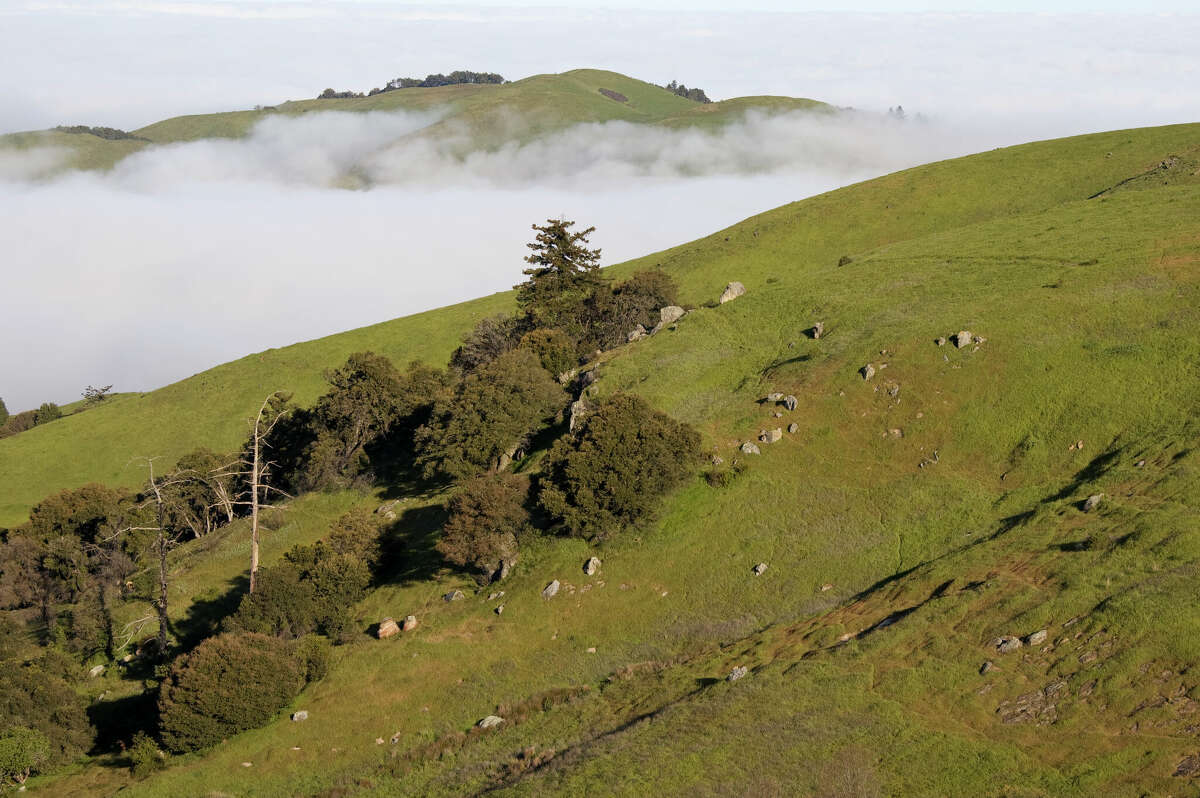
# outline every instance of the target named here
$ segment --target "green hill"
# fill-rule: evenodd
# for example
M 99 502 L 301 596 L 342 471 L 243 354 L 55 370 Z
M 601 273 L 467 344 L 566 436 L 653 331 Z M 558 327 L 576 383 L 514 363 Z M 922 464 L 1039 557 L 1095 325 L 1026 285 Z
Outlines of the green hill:
M 113 753 L 32 785 L 48 794 L 215 795 L 710 794 L 1075 796 L 1193 794 L 1200 632 L 1193 591 L 1200 561 L 1200 173 L 1200 124 L 1045 141 L 915 168 L 782 207 L 685 246 L 612 267 L 614 275 L 659 264 L 677 279 L 694 310 L 668 331 L 604 355 L 597 391 L 631 391 L 702 430 L 711 452 L 746 469 L 719 489 L 698 478 L 672 497 L 656 525 L 592 548 L 580 540 L 535 540 L 508 581 L 480 592 L 433 554 L 441 496 L 407 495 L 394 533 L 407 555 L 390 579 L 353 610 L 363 634 L 337 650 L 331 673 L 296 699 L 310 719 L 296 724 L 283 717 L 133 783 Z M 4 522 L 15 523 L 41 495 L 90 480 L 134 484 L 129 458 L 235 445 L 261 395 L 282 387 L 306 403 L 322 391 L 320 373 L 357 349 L 441 363 L 474 320 L 511 305 L 503 294 L 245 358 L 143 396 L 122 399 L 0 442 Z M 247 530 L 237 523 L 176 553 L 173 607 L 182 628 L 208 622 L 241 590 Z M 378 500 L 348 492 L 305 496 L 290 505 L 264 545 L 267 563 L 294 543 L 314 540 L 346 506 Z M 141 690 L 140 682 L 109 675 L 87 685 L 99 708 Z M 365 633 L 380 617 L 412 614 L 421 626 L 398 640 L 377 641 Z M 764 428 L 798 426 L 755 457 L 735 448 Z M 758 400 L 771 390 L 797 395 L 799 408 L 778 418 Z M 1002 654 L 992 641 L 1046 630 L 1045 639 Z M 746 296 L 712 307 L 728 280 L 744 282 Z M 463 733 L 492 712 L 508 719 L 497 731 Z M 585 577 L 580 566 L 593 552 L 604 561 L 599 574 Z M 964 329 L 983 341 L 936 343 Z M 564 588 L 549 602 L 539 592 L 556 577 Z M 448 604 L 440 596 L 458 587 L 468 598 Z M 818 320 L 827 331 L 818 341 L 804 334 Z M 504 589 L 504 615 L 486 595 Z
M 515 139 L 523 140 L 578 124 L 618 120 L 675 127 L 713 128 L 739 119 L 751 108 L 773 113 L 795 110 L 832 111 L 831 107 L 818 101 L 784 97 L 741 98 L 701 105 L 654 85 L 613 72 L 594 70 L 576 70 L 560 74 L 535 76 L 505 84 L 469 84 L 387 91 L 370 97 L 289 101 L 265 109 L 184 116 L 164 120 L 130 132 L 138 138 L 112 141 L 90 135 L 45 131 L 0 135 L 0 148 L 60 147 L 72 152 L 65 167 L 83 169 L 109 169 L 127 155 L 147 147 L 205 139 L 244 138 L 257 122 L 275 115 L 296 117 L 309 112 L 427 111 L 435 110 L 444 114 L 440 121 L 415 135 L 438 136 L 448 124 L 467 131 L 480 147 L 490 148 Z

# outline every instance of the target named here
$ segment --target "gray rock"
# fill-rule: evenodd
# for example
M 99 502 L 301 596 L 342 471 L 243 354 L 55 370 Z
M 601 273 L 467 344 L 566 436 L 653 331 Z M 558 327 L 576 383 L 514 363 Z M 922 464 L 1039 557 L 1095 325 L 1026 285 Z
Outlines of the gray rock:
M 569 432 L 573 432 L 580 428 L 590 409 L 586 400 L 581 398 L 572 403 L 570 407 L 569 428 Z
M 985 661 L 980 668 L 978 672 L 982 675 L 986 675 L 996 669 L 994 665 L 991 661 Z
M 560 588 L 560 583 L 556 578 L 546 586 L 541 593 L 542 597 L 547 600 L 553 598 L 558 592 Z
M 765 397 L 765 401 L 769 403 L 778 403 L 784 399 L 784 395 L 780 392 L 771 392 Z
M 482 729 L 487 729 L 494 728 L 505 722 L 503 718 L 495 715 L 489 715 L 482 719 L 477 724 L 477 726 Z
M 627 334 L 627 342 L 631 343 L 646 337 L 648 333 L 644 326 L 639 324 Z
M 377 638 L 382 639 L 386 639 L 394 636 L 399 633 L 400 629 L 399 625 L 391 618 L 387 617 L 380 622 L 377 634 Z
M 766 443 L 772 443 L 777 442 L 783 438 L 783 432 L 781 428 L 773 428 L 775 429 L 761 431 L 759 438 L 760 441 Z
M 972 335 L 972 343 L 977 344 L 982 344 L 986 342 L 987 338 L 977 335 Z
M 796 434 L 799 429 L 799 424 L 794 422 L 789 425 L 787 429 L 790 434 Z
M 783 400 L 785 408 L 789 411 L 794 411 L 798 405 L 798 399 L 793 395 L 786 395 Z
M 396 508 L 400 505 L 402 500 L 393 500 L 380 505 L 374 513 L 382 516 L 385 520 L 392 521 L 396 520 L 397 516 Z
M 935 341 L 936 345 L 940 347 L 945 345 L 947 343 L 947 339 L 944 337 L 938 337 Z
M 748 675 L 748 668 L 745 666 L 735 666 L 726 678 L 726 682 L 734 682 L 743 678 Z
M 1048 632 L 1045 628 L 1029 635 L 1026 639 L 1026 644 L 1032 646 L 1038 646 L 1045 642 L 1048 636 Z
M 505 558 L 500 560 L 498 568 L 493 575 L 493 581 L 502 581 L 508 576 L 515 561 L 515 557 L 511 558 Z
M 723 304 L 745 294 L 746 290 L 743 284 L 734 280 L 728 284 L 719 298 L 719 303 Z
M 88 678 L 96 678 L 102 675 L 105 670 L 105 665 L 100 664 L 91 668 L 88 672 Z
M 668 306 L 660 309 L 660 325 L 667 325 L 676 322 L 685 315 L 686 311 L 681 306 Z
M 443 598 L 445 602 L 451 602 L 461 600 L 465 598 L 465 594 L 461 591 L 457 589 L 444 595 Z
M 1003 654 L 1015 651 L 1022 647 L 1022 642 L 1019 638 L 1012 636 L 1002 636 L 992 641 L 992 647 L 999 653 Z
M 860 369 L 860 373 L 865 381 L 868 381 L 872 379 L 876 372 L 875 367 L 871 364 L 866 364 Z
M 495 614 L 499 615 L 503 614 L 505 608 L 505 604 L 501 604 L 494 608 Z
M 1146 461 L 1147 460 L 1143 459 L 1135 463 L 1135 467 L 1140 468 L 1144 467 L 1146 465 Z
M 817 321 L 811 329 L 811 335 L 814 340 L 819 339 L 824 335 L 825 329 L 823 322 Z
M 414 630 L 418 624 L 417 618 L 413 615 L 409 615 L 404 618 L 401 627 L 401 631 L 408 632 Z
M 1095 494 L 1088 497 L 1083 504 L 1083 508 L 1084 512 L 1092 512 L 1099 506 L 1103 498 L 1103 494 Z
M 759 447 L 754 443 L 747 441 L 740 447 L 742 452 L 748 455 L 752 454 L 757 455 L 761 454 Z
M 957 348 L 964 348 L 972 343 L 972 334 L 966 330 L 961 330 L 953 336 Z
M 768 566 L 765 562 L 761 562 L 754 566 L 753 570 L 754 576 L 761 576 L 767 570 Z
M 291 720 L 294 722 L 302 722 L 308 719 L 309 715 L 308 711 L 304 710 L 295 712 L 291 716 Z
M 583 572 L 589 576 L 594 575 L 599 569 L 601 565 L 599 558 L 593 556 L 586 561 L 583 567 Z

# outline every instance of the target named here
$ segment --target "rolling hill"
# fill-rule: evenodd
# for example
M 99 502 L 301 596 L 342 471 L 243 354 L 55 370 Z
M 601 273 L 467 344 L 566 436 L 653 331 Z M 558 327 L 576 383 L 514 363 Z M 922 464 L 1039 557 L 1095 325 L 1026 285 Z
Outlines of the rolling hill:
M 671 272 L 693 310 L 673 328 L 602 356 L 596 393 L 632 392 L 701 430 L 712 454 L 745 467 L 729 484 L 714 488 L 698 477 L 671 497 L 657 523 L 594 547 L 580 540 L 535 539 L 508 581 L 481 591 L 433 553 L 444 496 L 383 487 L 404 500 L 390 536 L 406 556 L 353 614 L 363 634 L 337 649 L 331 673 L 296 699 L 308 721 L 277 720 L 133 782 L 113 751 L 30 785 L 52 795 L 430 795 L 499 794 L 1136 796 L 1197 792 L 1200 623 L 1194 597 L 1200 550 L 1200 125 L 1179 125 L 1040 142 L 922 166 L 785 206 L 681 247 L 609 268 L 617 276 L 651 265 Z M 0 442 L 1 523 L 16 524 L 42 495 L 89 481 L 135 484 L 130 458 L 235 446 L 264 393 L 287 388 L 306 404 L 322 391 L 321 372 L 359 349 L 440 364 L 477 319 L 513 306 L 505 294 L 243 358 L 149 394 L 121 399 Z M 172 564 L 179 633 L 211 626 L 240 594 L 247 543 L 242 523 L 178 550 Z M 267 563 L 296 543 L 316 540 L 344 508 L 380 499 L 347 492 L 307 495 L 288 505 L 263 546 Z M 95 712 L 140 692 L 143 684 L 116 671 L 87 685 Z M 396 640 L 375 640 L 367 632 L 382 616 L 418 616 L 419 629 Z M 547 79 L 542 89 L 590 100 L 598 73 L 571 73 L 575 87 Z M 755 456 L 737 448 L 770 427 L 797 427 Z M 731 279 L 745 283 L 746 295 L 721 306 L 712 302 Z M 800 399 L 789 413 L 759 400 L 777 390 Z M 507 719 L 495 732 L 467 732 L 493 712 Z M 585 577 L 580 566 L 593 553 L 604 561 L 598 574 Z M 564 584 L 552 601 L 539 594 L 552 578 Z M 643 102 L 666 123 L 676 111 Z M 458 588 L 468 597 L 449 604 L 441 596 Z M 805 334 L 819 320 L 827 331 L 817 340 Z M 503 616 L 488 594 L 505 590 Z M 612 86 L 638 103 L 633 87 Z

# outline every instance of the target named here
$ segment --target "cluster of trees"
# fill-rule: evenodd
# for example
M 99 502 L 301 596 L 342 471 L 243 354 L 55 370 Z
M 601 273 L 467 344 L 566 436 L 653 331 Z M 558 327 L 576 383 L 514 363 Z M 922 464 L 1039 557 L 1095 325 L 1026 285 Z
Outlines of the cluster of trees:
M 515 314 L 484 319 L 468 334 L 445 370 L 414 362 L 402 371 L 383 355 L 359 351 L 325 374 L 329 388 L 310 408 L 297 407 L 286 393 L 271 393 L 260 406 L 241 449 L 227 454 L 197 448 L 166 469 L 145 458 L 146 481 L 135 491 L 94 484 L 59 492 L 34 506 L 27 524 L 0 533 L 0 657 L 10 656 L 13 676 L 0 682 L 0 771 L 13 781 L 67 759 L 89 746 L 93 733 L 69 683 L 83 662 L 134 647 L 146 659 L 162 663 L 157 704 L 157 740 L 170 751 L 194 751 L 266 721 L 327 668 L 328 647 L 353 635 L 349 611 L 380 577 L 385 530 L 377 515 L 360 508 L 341 517 L 321 542 L 293 547 L 274 565 L 258 567 L 259 517 L 277 497 L 324 489 L 413 482 L 451 489 L 438 550 L 447 561 L 470 572 L 482 583 L 504 576 L 517 560 L 522 541 L 532 534 L 565 534 L 600 540 L 653 518 L 662 497 L 692 474 L 698 459 L 699 435 L 630 394 L 578 400 L 569 426 L 564 410 L 591 383 L 575 373 L 598 350 L 624 343 L 630 328 L 655 324 L 659 308 L 676 302 L 676 286 L 665 273 L 647 270 L 615 284 L 599 271 L 600 251 L 568 220 L 552 219 L 535 228 Z M 244 515 L 251 534 L 250 587 L 234 611 L 213 629 L 220 633 L 182 654 L 174 649 L 168 605 L 168 553 L 182 541 L 200 538 Z M 130 744 L 131 766 L 140 773 L 160 765 L 156 740 L 143 733 Z M 120 627 L 113 609 L 126 599 L 148 601 L 154 613 Z M 547 449 L 540 475 L 514 473 L 512 465 L 533 449 Z M 25 677 L 51 686 L 21 699 Z M 101 401 L 111 387 L 88 388 L 89 401 Z M 43 653 L 26 658 L 30 631 Z
M 325 89 L 317 98 L 322 99 L 340 99 L 359 98 L 407 88 L 428 88 L 464 84 L 502 84 L 507 82 L 501 75 L 494 73 L 457 70 L 447 75 L 439 73 L 428 75 L 424 78 L 399 77 L 388 81 L 384 87 L 373 88 L 366 93 L 350 91 L 337 91 L 331 88 Z
M 53 129 L 57 132 L 72 134 L 89 134 L 107 140 L 124 140 L 151 141 L 146 138 L 123 130 L 109 127 L 97 126 L 73 125 L 75 126 L 58 126 Z
M 2 399 L 0 399 L 0 438 L 9 437 L 49 422 L 62 418 L 64 414 L 60 406 L 52 402 L 45 402 L 36 409 L 21 412 L 11 415 Z M 111 390 L 112 385 L 101 388 L 89 387 L 82 394 L 85 399 L 85 409 L 103 401 Z
M 692 88 L 690 89 L 683 84 L 673 80 L 664 87 L 661 87 L 677 95 L 696 102 L 708 104 L 712 102 L 701 88 Z

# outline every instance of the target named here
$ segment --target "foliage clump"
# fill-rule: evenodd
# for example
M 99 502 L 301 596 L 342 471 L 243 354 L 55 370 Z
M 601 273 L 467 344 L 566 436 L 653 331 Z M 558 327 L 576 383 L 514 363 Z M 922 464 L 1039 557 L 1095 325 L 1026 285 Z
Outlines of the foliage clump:
M 35 729 L 17 726 L 12 726 L 0 734 L 0 783 L 9 783 L 23 785 L 30 776 L 42 770 L 50 758 L 50 745 L 44 734 Z
M 530 516 L 526 507 L 529 493 L 528 478 L 509 474 L 497 474 L 476 478 L 464 484 L 448 503 L 448 517 L 437 545 L 438 551 L 451 563 L 472 570 L 480 584 L 488 584 L 505 564 L 512 565 L 517 559 L 519 542 L 531 529 Z
M 565 437 L 556 442 L 548 455 L 539 496 L 540 505 L 573 536 L 603 538 L 652 517 L 662 497 L 690 475 L 698 457 L 700 439 L 697 431 L 656 410 L 638 396 L 619 394 L 599 403 L 587 417 L 578 435 Z
M 46 757 L 35 765 L 30 765 L 31 771 L 44 772 L 54 766 L 67 762 L 91 748 L 94 736 L 83 702 L 66 679 L 71 663 L 63 658 L 49 654 L 36 661 L 23 663 L 11 661 L 0 663 L 5 675 L 0 681 L 0 735 L 15 729 L 35 730 L 46 743 Z M 31 736 L 21 731 L 18 736 L 28 742 Z M 10 741 L 11 745 L 19 750 L 24 743 Z
M 290 642 L 270 636 L 248 633 L 224 633 L 206 640 L 190 653 L 181 656 L 173 662 L 161 686 L 158 704 L 162 742 L 172 752 L 187 752 L 207 748 L 236 733 L 263 725 L 292 700 L 304 686 L 304 670 Z

